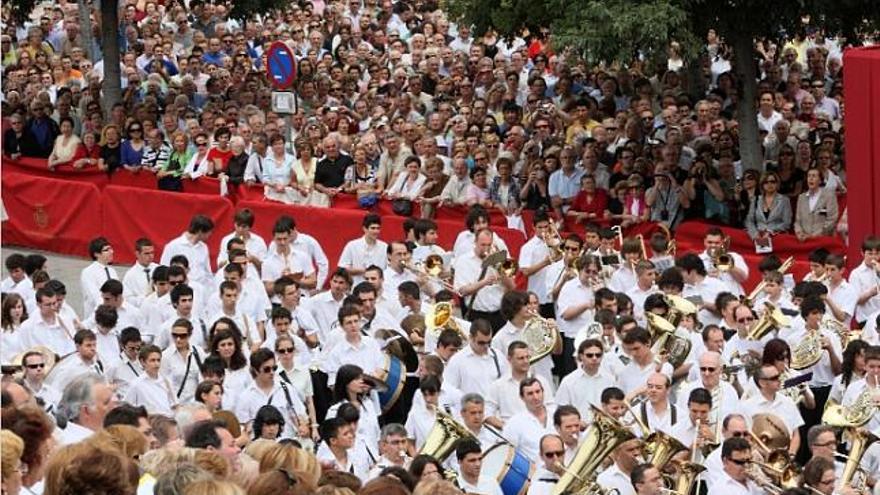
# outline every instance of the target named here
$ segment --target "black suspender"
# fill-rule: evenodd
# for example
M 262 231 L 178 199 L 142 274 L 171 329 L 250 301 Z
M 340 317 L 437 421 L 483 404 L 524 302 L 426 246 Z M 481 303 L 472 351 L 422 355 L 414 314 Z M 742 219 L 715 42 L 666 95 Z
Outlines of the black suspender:
M 135 376 L 135 377 L 139 377 L 139 373 L 137 372 L 135 368 L 130 361 L 126 360 L 126 364 L 130 369 Z
M 195 357 L 197 364 L 198 369 L 201 370 L 202 366 L 200 358 L 194 346 L 191 346 L 190 354 L 188 355 L 185 372 L 178 390 L 176 396 L 179 399 L 181 396 L 187 382 L 189 373 L 191 369 L 191 365 L 193 357 Z
M 500 367 L 498 359 L 497 354 L 494 349 L 490 348 L 489 351 L 492 357 L 496 370 L 497 378 L 501 378 L 501 374 Z
M 647 415 L 647 400 L 641 404 L 640 413 L 641 411 L 641 419 L 646 426 L 649 423 Z M 677 422 L 677 410 L 675 405 L 670 404 L 670 426 L 674 426 Z

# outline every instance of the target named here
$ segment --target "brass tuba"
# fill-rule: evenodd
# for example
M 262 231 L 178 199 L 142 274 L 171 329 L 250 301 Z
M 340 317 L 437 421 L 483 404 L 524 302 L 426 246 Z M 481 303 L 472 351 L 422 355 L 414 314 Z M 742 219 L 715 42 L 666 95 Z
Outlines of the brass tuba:
M 664 298 L 669 308 L 666 315 L 666 319 L 675 327 L 679 326 L 684 316 L 692 315 L 696 315 L 698 309 L 694 303 L 680 296 L 669 294 L 665 294 Z
M 759 341 L 765 337 L 770 331 L 777 330 L 790 324 L 790 319 L 785 315 L 773 304 L 765 301 L 765 310 L 760 318 L 749 331 L 746 340 Z
M 659 470 L 663 471 L 663 467 L 667 465 L 674 455 L 683 450 L 687 450 L 687 447 L 678 440 L 671 436 L 659 430 L 650 434 L 644 439 L 643 454 L 647 462 L 653 465 Z
M 437 408 L 435 423 L 418 453 L 432 456 L 440 462 L 444 462 L 448 456 L 452 454 L 458 442 L 465 439 L 476 440 L 476 438 L 467 428 L 456 421 L 453 417 Z
M 560 479 L 554 486 L 551 495 L 574 494 L 598 494 L 607 492 L 595 480 L 602 463 L 607 456 L 622 443 L 635 438 L 634 434 L 616 420 L 592 405 L 593 422 L 587 430 L 584 438 L 571 462 Z
M 532 313 L 531 317 L 527 322 L 522 331 L 522 340 L 528 345 L 530 352 L 529 363 L 533 364 L 539 361 L 551 353 L 556 346 L 559 338 L 559 334 L 554 321 L 542 317 L 536 313 Z
M 691 345 L 690 339 L 677 334 L 677 327 L 661 316 L 648 312 L 645 315 L 647 322 L 647 327 L 652 336 L 652 349 L 656 358 L 663 354 L 667 355 L 667 361 L 671 364 L 673 368 L 677 368 L 683 364 L 687 357 L 690 351 Z
M 848 435 L 851 442 L 851 448 L 842 474 L 841 475 L 840 486 L 849 486 L 855 489 L 865 487 L 867 475 L 863 472 L 858 484 L 853 482 L 856 473 L 862 470 L 861 465 L 861 461 L 867 449 L 871 444 L 880 440 L 877 436 L 860 428 L 849 428 Z M 858 489 L 859 493 L 864 493 L 864 492 Z

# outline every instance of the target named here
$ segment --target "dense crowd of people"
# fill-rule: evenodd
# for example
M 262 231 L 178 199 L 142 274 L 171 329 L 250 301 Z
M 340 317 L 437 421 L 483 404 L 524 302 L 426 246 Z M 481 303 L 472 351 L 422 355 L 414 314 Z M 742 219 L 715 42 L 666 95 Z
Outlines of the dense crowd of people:
M 399 235 L 383 232 L 382 217 L 365 212 L 362 237 L 348 241 L 338 260 L 329 260 L 320 243 L 286 214 L 275 219 L 269 239 L 254 233 L 254 212 L 237 209 L 232 232 L 216 232 L 210 217 L 194 215 L 185 233 L 163 245 L 145 237 L 135 241 L 136 264 L 122 272 L 114 266 L 114 246 L 103 236 L 88 243 L 92 262 L 76 280 L 60 280 L 42 255 L 5 254 L 2 313 L 2 489 L 4 494 L 458 494 L 582 493 L 588 488 L 643 495 L 706 493 L 879 493 L 880 419 L 880 237 L 860 239 L 863 258 L 849 274 L 843 258 L 820 247 L 809 254 L 810 274 L 795 281 L 774 253 L 750 267 L 718 227 L 705 231 L 703 252 L 675 252 L 672 233 L 683 220 L 701 219 L 746 230 L 759 252 L 772 251 L 773 236 L 791 233 L 800 240 L 846 233 L 846 173 L 843 135 L 842 40 L 808 23 L 786 39 L 756 43 L 760 164 L 740 160 L 738 110 L 742 85 L 731 69 L 731 49 L 711 30 L 692 76 L 672 41 L 667 61 L 593 66 L 553 45 L 550 31 L 476 36 L 430 1 L 297 2 L 271 15 L 232 20 L 227 3 L 120 1 L 121 99 L 107 111 L 101 43 L 86 44 L 77 3 L 40 3 L 24 25 L 4 16 L 2 36 L 3 159 L 41 158 L 50 171 L 91 170 L 155 175 L 157 188 L 173 192 L 202 177 L 262 188 L 268 201 L 328 207 L 345 194 L 367 210 L 386 199 L 401 216 L 420 210 Z M 274 41 L 284 41 L 297 57 L 296 107 L 292 116 L 273 110 L 265 53 Z M 468 217 L 450 252 L 438 247 L 437 209 L 464 206 Z M 515 258 L 489 224 L 495 210 L 506 216 L 509 226 L 534 232 Z M 622 233 L 648 221 L 664 226 L 646 242 Z M 750 293 L 743 285 L 753 270 L 761 271 L 761 287 Z M 93 11 L 92 40 L 108 28 Z M 69 289 L 82 295 L 82 309 L 65 302 Z M 206 241 L 222 234 L 219 252 L 210 252 Z

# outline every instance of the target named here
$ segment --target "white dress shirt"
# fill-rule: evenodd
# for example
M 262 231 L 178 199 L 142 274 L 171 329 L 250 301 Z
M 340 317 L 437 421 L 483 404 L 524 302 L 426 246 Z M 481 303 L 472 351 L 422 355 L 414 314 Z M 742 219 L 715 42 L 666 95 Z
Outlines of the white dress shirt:
M 624 368 L 622 372 L 618 377 L 618 385 L 626 395 L 637 389 L 646 385 L 648 379 L 656 370 L 656 364 L 653 360 L 643 367 L 638 364 L 635 360 L 631 360 Z M 660 370 L 660 372 L 668 377 L 671 383 L 672 378 L 673 369 L 670 363 L 664 362 Z
M 477 484 L 472 484 L 468 482 L 460 474 L 457 478 L 457 483 L 463 493 L 478 495 L 504 495 L 497 480 L 491 476 L 481 475 L 478 479 Z
M 860 295 L 874 287 L 880 285 L 880 275 L 872 268 L 867 267 L 863 262 L 851 272 L 849 278 L 850 285 L 855 289 L 857 296 Z M 867 300 L 862 304 L 858 304 L 855 309 L 855 319 L 860 322 L 868 320 L 870 316 L 880 310 L 880 292 Z
M 257 234 L 251 231 L 245 241 L 245 249 L 248 255 L 262 260 L 266 256 L 267 250 L 267 245 L 264 239 Z M 219 245 L 219 251 L 216 260 L 217 267 L 219 267 L 228 263 L 228 254 L 227 245 L 230 240 L 239 236 L 234 231 L 222 238 Z
M 505 374 L 508 370 L 509 366 L 506 359 L 490 348 L 486 354 L 477 355 L 469 344 L 453 355 L 444 370 L 444 383 L 448 382 L 463 393 L 478 393 L 485 398 L 488 393 L 491 383 Z
M 170 261 L 173 256 L 178 255 L 185 255 L 189 263 L 189 267 L 188 278 L 204 285 L 210 284 L 212 279 L 212 274 L 209 256 L 209 250 L 206 244 L 200 240 L 195 243 L 190 242 L 185 232 L 165 245 L 162 254 L 160 263 L 166 266 L 170 266 Z
M 567 281 L 560 291 L 557 300 L 557 322 L 560 332 L 565 336 L 569 338 L 575 338 L 580 330 L 593 322 L 594 310 L 589 308 L 576 317 L 569 320 L 563 319 L 562 314 L 571 307 L 581 305 L 587 302 L 594 302 L 595 298 L 592 288 L 582 283 L 579 277 Z
M 301 304 L 305 310 L 311 314 L 318 326 L 319 339 L 321 343 L 326 343 L 333 328 L 338 328 L 338 312 L 342 305 L 343 298 L 338 301 L 334 299 L 331 292 L 327 290 L 307 299 L 302 300 Z
M 509 320 L 495 335 L 491 342 L 491 347 L 497 352 L 498 356 L 506 356 L 510 344 L 516 341 L 525 342 L 522 337 L 523 328 L 517 327 Z M 545 395 L 551 395 L 555 393 L 555 387 L 552 373 L 553 363 L 550 354 L 549 354 L 537 362 L 532 364 L 530 371 L 544 379 L 545 386 Z M 547 384 L 551 388 L 546 388 Z
M 550 471 L 542 465 L 543 466 L 538 466 L 532 478 L 527 495 L 551 495 L 552 492 L 555 485 L 559 479 L 558 475 Z
M 851 317 L 855 314 L 857 301 L 859 295 L 856 287 L 852 286 L 848 281 L 842 280 L 840 284 L 834 288 L 829 287 L 829 292 L 827 297 L 831 299 L 838 307 L 841 310 Z M 849 326 L 851 320 L 848 319 L 842 322 L 845 326 Z M 826 313 L 831 314 L 830 310 Z
M 454 276 L 453 285 L 458 292 L 465 286 L 478 282 L 483 271 L 482 265 L 484 260 L 477 256 L 475 252 L 472 250 L 456 257 L 453 263 Z M 502 298 L 506 291 L 500 280 L 490 285 L 483 286 L 475 295 L 471 294 L 466 297 L 475 311 L 490 312 L 499 311 Z M 486 271 L 484 277 L 497 272 L 495 268 L 489 267 Z
M 136 307 L 140 307 L 142 300 L 153 290 L 151 276 L 153 269 L 158 266 L 156 263 L 151 263 L 146 267 L 136 262 L 125 274 L 122 280 L 124 288 L 124 300 Z
M 552 433 L 557 434 L 553 422 L 553 415 L 555 409 L 547 406 L 545 420 L 542 424 L 537 417 L 527 410 L 523 411 L 512 416 L 505 424 L 502 435 L 510 441 L 516 448 L 519 451 L 529 459 L 538 459 L 540 450 L 540 440 L 544 435 Z
M 84 361 L 79 353 L 72 353 L 57 363 L 46 378 L 46 382 L 63 393 L 66 386 L 77 378 L 88 373 L 93 373 L 103 375 L 105 371 L 103 364 L 97 357 L 91 361 Z
M 121 396 L 125 396 L 129 386 L 136 379 L 144 373 L 144 371 L 138 360 L 130 360 L 122 353 L 119 360 L 116 365 L 109 368 L 105 374 L 108 382 L 116 387 L 117 394 Z
M 600 367 L 596 374 L 591 376 L 581 366 L 563 378 L 556 393 L 556 405 L 563 405 L 570 404 L 577 408 L 582 417 L 589 417 L 590 405 L 601 408 L 601 394 L 604 389 L 617 385 L 612 375 Z
M 544 240 L 535 236 L 523 245 L 520 251 L 518 263 L 520 267 L 537 265 L 550 255 L 550 251 Z M 547 276 L 550 271 L 548 266 L 542 268 L 528 277 L 528 290 L 537 294 L 539 302 L 543 305 L 552 301 L 549 294 Z
M 38 346 L 45 346 L 58 355 L 63 357 L 75 351 L 73 339 L 74 330 L 70 323 L 64 321 L 61 317 L 55 316 L 54 321 L 46 322 L 38 312 L 23 322 L 17 331 L 20 350 L 26 350 Z
M 844 393 L 842 406 L 851 406 L 869 386 L 873 391 L 875 402 L 880 393 L 880 388 L 873 384 L 869 385 L 865 377 L 849 385 Z M 863 426 L 875 435 L 880 435 L 880 413 L 875 407 L 874 412 L 869 421 Z
M 70 444 L 78 443 L 90 437 L 94 434 L 94 431 L 80 425 L 71 421 L 69 421 L 64 429 L 60 430 L 59 439 L 61 446 L 72 445 Z
M 374 338 L 367 336 L 361 336 L 359 342 L 353 343 L 344 339 L 325 355 L 322 363 L 323 369 L 328 375 L 328 386 L 332 387 L 335 383 L 336 373 L 343 364 L 354 364 L 362 368 L 365 373 L 372 374 L 378 369 L 384 366 L 384 355 L 378 343 Z
M 110 330 L 106 334 L 96 327 L 94 331 L 96 338 L 97 350 L 99 358 L 106 371 L 115 366 L 119 362 L 121 349 L 119 343 L 119 334 L 116 328 L 122 328 L 118 326 Z
M 646 299 L 652 294 L 659 293 L 659 290 L 654 284 L 646 290 L 643 290 L 637 283 L 629 288 L 624 293 L 629 296 L 633 303 L 634 316 L 640 326 L 646 326 L 645 308 L 644 307 Z
M 599 474 L 596 480 L 604 489 L 616 489 L 620 495 L 635 495 L 635 491 L 631 481 L 630 476 L 622 472 L 616 463 L 614 463 Z
M 305 254 L 292 249 L 286 254 L 279 253 L 275 250 L 271 251 L 263 260 L 261 278 L 263 282 L 273 282 L 281 277 L 285 273 L 291 274 L 302 273 L 304 277 L 311 276 L 315 271 L 310 261 Z
M 172 390 L 171 382 L 161 374 L 155 379 L 144 373 L 131 384 L 125 396 L 124 401 L 136 406 L 144 406 L 147 410 L 149 414 L 160 414 L 172 417 L 174 416 L 173 408 L 178 402 L 175 396 L 176 391 Z
M 505 422 L 514 415 L 526 410 L 526 406 L 520 396 L 519 389 L 521 380 L 515 379 L 509 372 L 491 383 L 488 393 L 485 397 L 485 415 L 498 417 Z M 544 390 L 544 405 L 551 409 L 555 408 L 553 395 L 550 391 L 551 383 L 541 375 L 536 375 Z
M 745 484 L 739 482 L 730 477 L 723 469 L 713 485 L 715 487 L 714 492 L 726 495 L 763 495 L 765 492 L 760 488 L 751 479 L 747 480 Z
M 35 293 L 31 279 L 26 276 L 18 282 L 13 281 L 11 277 L 7 277 L 0 282 L 0 292 L 5 293 L 15 293 L 20 295 L 25 302 L 26 306 L 30 307 L 31 303 L 34 299 Z
M 475 233 L 466 229 L 460 232 L 456 238 L 453 249 L 453 257 L 456 258 L 469 252 L 473 252 L 475 248 Z M 499 251 L 509 251 L 505 241 L 499 236 L 495 235 L 493 238 L 493 247 Z
M 686 299 L 691 298 L 699 298 L 702 303 L 714 304 L 718 294 L 729 290 L 728 285 L 716 278 L 706 277 L 696 284 L 686 284 L 681 295 Z M 721 320 L 717 315 L 706 309 L 700 309 L 698 312 L 698 320 L 705 325 L 710 324 L 720 324 Z
M 90 265 L 83 269 L 80 275 L 80 281 L 82 293 L 84 310 L 83 313 L 84 317 L 94 314 L 94 309 L 102 303 L 100 288 L 107 280 L 114 279 L 119 279 L 115 268 L 101 264 L 97 261 L 93 261 Z
M 192 402 L 195 398 L 195 391 L 202 378 L 200 368 L 205 356 L 194 346 L 190 346 L 190 351 L 185 359 L 173 344 L 162 352 L 161 366 L 160 373 L 170 381 L 175 397 L 179 403 L 185 403 Z
M 746 294 L 741 284 L 735 280 L 729 272 L 719 272 L 716 277 L 726 285 L 726 290 L 731 293 L 738 296 Z M 735 268 L 742 270 L 748 279 L 749 269 L 744 259 L 740 254 L 730 251 L 726 252 L 731 258 L 734 264 Z M 699 255 L 708 273 L 714 270 L 711 258 L 705 250 Z
M 742 402 L 743 409 L 746 415 L 749 420 L 757 414 L 764 413 L 768 413 L 773 414 L 781 418 L 790 432 L 794 432 L 798 428 L 804 424 L 804 422 L 799 410 L 792 399 L 777 392 L 772 400 L 768 400 L 760 392 Z
M 387 245 L 384 241 L 378 240 L 372 245 L 368 244 L 364 237 L 350 241 L 346 244 L 341 254 L 338 264 L 339 267 L 350 268 L 365 269 L 373 264 L 384 270 L 387 265 Z M 353 277 L 353 282 L 352 287 L 363 281 L 363 275 L 358 275 Z
M 672 408 L 675 406 L 667 402 L 667 407 L 662 416 L 658 415 L 653 405 L 650 401 L 645 401 L 642 406 L 637 408 L 636 412 L 640 417 L 645 422 L 649 429 L 663 432 L 671 435 L 674 425 L 672 422 Z M 681 414 L 687 414 L 687 411 L 682 411 L 676 407 L 676 425 L 681 419 Z M 642 410 L 644 407 L 644 416 L 642 416 Z
M 634 269 L 630 267 L 627 263 L 623 263 L 620 267 L 615 270 L 607 287 L 615 292 L 625 292 L 637 284 L 637 276 Z
M 242 424 L 252 423 L 260 408 L 266 405 L 271 405 L 277 408 L 285 418 L 284 426 L 280 438 L 298 438 L 298 433 L 296 427 L 302 417 L 307 415 L 305 406 L 299 394 L 290 386 L 277 379 L 271 390 L 267 392 L 261 389 L 253 382 L 239 395 L 235 410 L 236 416 Z
M 836 374 L 832 373 L 830 357 L 827 350 L 822 350 L 820 360 L 813 366 L 799 371 L 803 373 L 813 372 L 813 376 L 810 382 L 810 387 L 822 387 L 832 385 Z M 842 360 L 842 349 L 840 338 L 831 330 L 824 326 L 820 326 L 819 331 L 822 336 L 828 337 L 831 343 L 831 352 L 834 352 L 837 357 Z M 793 352 L 798 345 L 806 339 L 808 330 L 805 327 L 788 334 L 785 338 Z
M 721 388 L 719 404 L 718 409 L 713 401 L 712 411 L 718 411 L 718 419 L 711 412 L 708 420 L 711 424 L 717 421 L 722 421 L 728 415 L 734 413 L 742 413 L 739 397 L 734 387 L 728 382 L 722 380 L 718 383 Z M 696 388 L 704 388 L 702 381 L 698 381 L 682 386 L 678 395 L 677 406 L 683 417 L 688 414 L 688 399 L 691 391 Z M 679 418 L 679 425 L 683 420 Z M 713 391 L 708 389 L 710 393 Z

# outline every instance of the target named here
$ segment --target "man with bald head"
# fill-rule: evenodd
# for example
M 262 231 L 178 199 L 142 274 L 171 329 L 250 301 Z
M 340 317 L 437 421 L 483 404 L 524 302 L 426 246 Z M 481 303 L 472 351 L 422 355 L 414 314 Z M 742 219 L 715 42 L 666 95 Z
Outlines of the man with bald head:
M 641 421 L 652 431 L 661 431 L 671 434 L 672 428 L 678 421 L 678 410 L 676 406 L 671 404 L 669 399 L 670 385 L 669 378 L 664 374 L 655 372 L 648 377 L 645 387 L 638 389 L 629 400 L 632 402 L 636 396 L 646 395 L 647 397 L 635 411 Z
M 318 162 L 315 174 L 315 186 L 316 190 L 331 197 L 339 193 L 344 183 L 345 171 L 353 162 L 350 156 L 342 153 L 339 149 L 339 144 L 336 136 L 331 135 L 324 138 L 322 142 L 324 157 Z
M 565 450 L 562 438 L 558 435 L 554 434 L 545 434 L 540 441 L 540 449 L 541 463 L 534 474 L 529 488 L 528 495 L 549 495 L 563 473 L 564 456 Z

